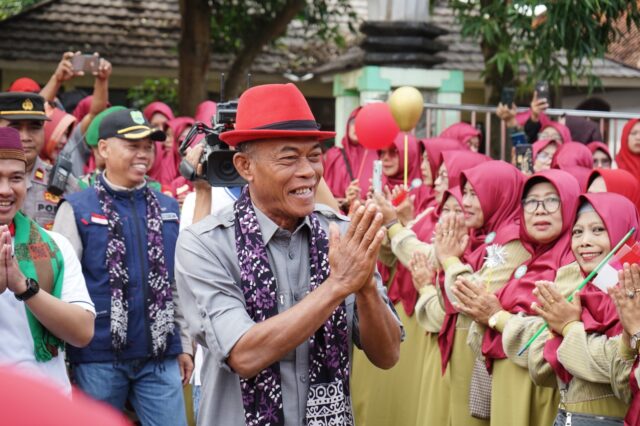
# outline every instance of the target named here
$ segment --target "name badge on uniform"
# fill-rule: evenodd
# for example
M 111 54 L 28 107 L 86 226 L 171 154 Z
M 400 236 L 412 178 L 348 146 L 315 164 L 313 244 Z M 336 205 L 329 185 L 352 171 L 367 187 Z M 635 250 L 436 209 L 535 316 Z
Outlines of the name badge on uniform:
M 163 221 L 179 221 L 179 218 L 176 213 L 172 212 L 167 212 L 165 213 L 161 213 L 161 217 Z
M 91 219 L 90 217 L 91 222 L 96 224 L 103 225 L 108 225 L 108 220 L 106 216 L 94 213 L 91 213 Z
M 526 274 L 527 270 L 527 266 L 525 265 L 520 265 L 516 270 L 514 274 L 514 276 L 516 279 L 520 279 L 521 278 Z

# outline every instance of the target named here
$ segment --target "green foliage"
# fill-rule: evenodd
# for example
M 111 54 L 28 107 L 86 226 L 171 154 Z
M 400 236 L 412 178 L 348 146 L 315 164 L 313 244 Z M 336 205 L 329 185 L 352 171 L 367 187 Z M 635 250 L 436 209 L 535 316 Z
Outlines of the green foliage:
M 616 26 L 616 21 L 623 17 L 628 28 L 633 25 L 640 26 L 640 12 L 636 1 L 622 0 L 581 0 L 577 1 L 561 0 L 550 1 L 532 0 L 449 0 L 462 27 L 462 35 L 482 41 L 487 68 L 485 72 L 494 65 L 499 78 L 510 74 L 506 71 L 519 70 L 526 75 L 525 84 L 530 87 L 536 80 L 547 80 L 557 87 L 565 78 L 572 84 L 582 78 L 588 80 L 591 89 L 600 83 L 598 78 L 591 72 L 594 59 L 603 58 L 610 43 L 618 39 L 623 34 Z M 539 5 L 546 5 L 546 12 L 536 18 L 531 12 Z
M 18 13 L 23 9 L 39 2 L 43 0 L 0 0 L 0 20 L 1 20 Z
M 212 29 L 213 47 L 216 52 L 237 53 L 248 43 L 261 42 L 253 38 L 255 29 L 269 24 L 291 0 L 212 0 Z M 340 46 L 344 45 L 345 40 L 336 18 L 341 17 L 346 23 L 350 31 L 355 32 L 353 25 L 357 17 L 352 8 L 349 0 L 308 0 L 305 9 L 295 18 L 303 22 L 303 34 L 299 35 L 308 39 L 316 37 L 333 42 Z
M 133 108 L 141 109 L 153 101 L 160 101 L 169 105 L 173 110 L 177 110 L 178 102 L 178 80 L 169 78 L 161 78 L 157 79 L 145 79 L 143 83 L 133 87 L 128 90 L 127 97 Z

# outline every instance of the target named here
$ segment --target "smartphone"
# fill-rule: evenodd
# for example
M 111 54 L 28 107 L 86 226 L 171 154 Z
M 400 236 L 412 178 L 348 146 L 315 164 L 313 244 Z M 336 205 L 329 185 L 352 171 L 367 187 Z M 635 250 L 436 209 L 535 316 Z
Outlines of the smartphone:
M 548 82 L 544 81 L 538 81 L 535 86 L 535 90 L 537 94 L 537 98 L 540 99 L 546 99 L 548 103 L 550 100 L 549 86 Z
M 74 72 L 79 72 L 81 71 L 93 73 L 98 71 L 99 67 L 100 57 L 96 55 L 84 54 L 76 54 L 71 58 L 72 66 Z
M 512 146 L 517 147 L 517 146 L 527 144 L 527 138 L 524 132 L 515 132 L 510 135 Z
M 513 87 L 503 87 L 501 94 L 501 96 L 500 103 L 501 103 L 506 106 L 511 107 L 514 102 L 515 94 L 515 88 Z
M 526 143 L 524 144 L 516 145 L 515 148 L 516 162 L 516 166 L 523 174 L 528 175 L 533 175 L 533 158 L 532 145 Z
M 372 184 L 374 193 L 378 194 L 382 193 L 382 160 L 375 160 L 373 163 L 373 169 Z

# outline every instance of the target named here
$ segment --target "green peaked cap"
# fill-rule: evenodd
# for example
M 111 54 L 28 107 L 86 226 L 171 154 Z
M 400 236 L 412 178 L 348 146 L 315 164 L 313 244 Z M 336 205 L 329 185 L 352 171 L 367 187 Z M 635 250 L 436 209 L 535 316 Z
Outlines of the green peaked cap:
M 103 119 L 110 114 L 114 112 L 127 109 L 126 107 L 122 106 L 113 106 L 98 114 L 92 121 L 89 126 L 85 135 L 85 139 L 88 146 L 93 147 L 97 147 L 99 139 L 99 131 L 100 125 Z

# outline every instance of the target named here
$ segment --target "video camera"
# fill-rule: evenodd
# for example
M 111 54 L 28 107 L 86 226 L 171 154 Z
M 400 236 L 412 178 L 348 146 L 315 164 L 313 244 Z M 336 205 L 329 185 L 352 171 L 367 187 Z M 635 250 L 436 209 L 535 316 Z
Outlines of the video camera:
M 185 159 L 179 164 L 179 170 L 182 176 L 191 181 L 198 179 L 206 179 L 212 187 L 233 187 L 242 186 L 247 183 L 238 173 L 233 163 L 234 151 L 230 150 L 228 145 L 220 140 L 219 135 L 226 131 L 232 130 L 235 123 L 237 108 L 237 100 L 217 104 L 216 120 L 212 119 L 211 128 L 201 122 L 196 122 L 185 138 L 179 149 L 180 154 L 184 157 L 187 149 L 198 135 L 205 134 L 204 144 L 205 149 L 200 161 L 202 165 L 202 175 L 198 175 L 195 168 Z

